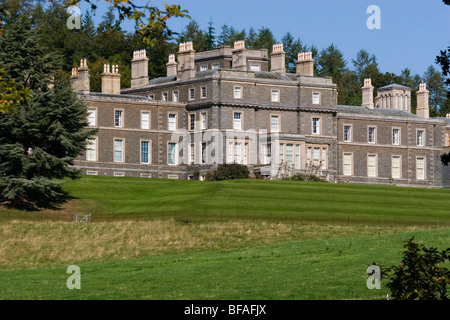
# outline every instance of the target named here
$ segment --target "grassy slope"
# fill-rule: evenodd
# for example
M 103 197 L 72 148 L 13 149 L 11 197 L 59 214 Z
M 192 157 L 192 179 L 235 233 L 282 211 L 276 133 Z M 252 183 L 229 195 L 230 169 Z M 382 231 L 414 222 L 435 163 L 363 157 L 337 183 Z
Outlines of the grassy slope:
M 385 266 L 400 262 L 403 241 L 414 235 L 426 244 L 444 248 L 450 243 L 450 229 L 442 229 L 389 234 L 381 228 L 370 234 L 355 234 L 360 225 L 352 223 L 356 218 L 392 221 L 392 217 L 406 221 L 450 222 L 450 190 L 443 190 L 355 185 L 250 180 L 244 181 L 208 182 L 99 177 L 84 177 L 80 180 L 67 183 L 65 187 L 76 200 L 67 204 L 65 210 L 82 213 L 91 212 L 96 216 L 140 215 L 169 216 L 175 213 L 199 220 L 209 217 L 226 220 L 233 219 L 238 215 L 258 219 L 273 217 L 311 220 L 320 215 L 326 221 L 349 220 L 353 230 L 332 239 L 324 233 L 312 238 L 295 238 L 295 231 L 280 242 L 249 241 L 237 246 L 222 242 L 219 247 L 201 246 L 200 250 L 161 252 L 157 256 L 136 250 L 136 258 L 126 256 L 123 261 L 113 255 L 101 260 L 68 260 L 63 262 L 27 267 L 25 261 L 31 252 L 19 236 L 15 241 L 20 263 L 0 272 L 0 299 L 237 299 L 337 299 L 383 297 L 387 292 L 386 288 L 376 291 L 366 289 L 364 270 L 373 261 Z M 67 277 L 66 269 L 69 264 L 78 264 L 82 269 L 82 291 L 68 290 L 65 285 Z M 35 261 L 45 262 L 44 247 L 51 253 L 53 248 L 44 243 L 36 250 Z M 45 238 L 55 234 L 44 226 L 35 236 Z M 85 232 L 83 236 L 96 247 L 95 239 L 104 236 L 96 233 L 94 238 Z M 3 229 L 0 235 L 6 238 L 18 231 Z M 61 226 L 61 239 L 67 227 Z M 125 237 L 118 242 L 126 247 Z M 109 249 L 113 246 L 105 242 L 104 249 Z M 66 244 L 70 251 L 70 239 Z
M 100 215 L 124 214 L 153 215 L 158 216 L 176 214 L 202 217 L 206 216 L 227 217 L 245 216 L 266 218 L 277 216 L 281 218 L 313 219 L 319 217 L 330 220 L 346 220 L 352 218 L 393 221 L 391 219 L 436 222 L 450 223 L 450 190 L 394 187 L 390 186 L 374 186 L 343 184 L 312 183 L 285 181 L 270 181 L 250 180 L 210 182 L 122 178 L 118 179 L 103 177 L 85 177 L 80 180 L 68 183 L 65 187 L 74 197 L 82 199 L 80 204 L 82 211 Z
M 382 266 L 389 266 L 400 262 L 403 241 L 414 235 L 416 240 L 429 246 L 433 245 L 440 249 L 448 245 L 450 238 L 450 229 L 439 229 L 392 234 L 384 234 L 357 238 L 353 237 L 345 237 L 331 240 L 321 239 L 288 242 L 256 247 L 248 247 L 227 251 L 220 251 L 173 254 L 116 261 L 80 264 L 81 272 L 81 290 L 67 290 L 66 285 L 66 266 L 28 270 L 0 271 L 0 278 L 9 280 L 0 282 L 0 299 L 250 299 L 360 299 L 383 298 L 388 292 L 383 281 L 381 290 L 367 290 L 365 271 L 367 266 L 375 262 Z

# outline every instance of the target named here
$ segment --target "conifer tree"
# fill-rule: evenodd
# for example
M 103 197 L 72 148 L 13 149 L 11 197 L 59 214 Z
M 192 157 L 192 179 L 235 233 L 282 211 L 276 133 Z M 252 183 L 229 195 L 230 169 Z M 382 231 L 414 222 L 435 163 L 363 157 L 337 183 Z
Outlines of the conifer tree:
M 0 38 L 0 64 L 5 69 L 6 79 L 26 88 L 31 92 L 31 98 L 12 104 L 9 112 L 0 114 L 0 201 L 14 205 L 45 206 L 61 199 L 63 195 L 60 182 L 53 179 L 77 178 L 77 171 L 71 167 L 73 161 L 85 148 L 86 140 L 94 131 L 85 130 L 87 123 L 86 105 L 73 92 L 67 75 L 60 71 L 60 60 L 55 54 L 47 52 L 38 36 L 38 30 L 32 29 L 26 19 L 20 19 L 5 28 L 4 33 Z

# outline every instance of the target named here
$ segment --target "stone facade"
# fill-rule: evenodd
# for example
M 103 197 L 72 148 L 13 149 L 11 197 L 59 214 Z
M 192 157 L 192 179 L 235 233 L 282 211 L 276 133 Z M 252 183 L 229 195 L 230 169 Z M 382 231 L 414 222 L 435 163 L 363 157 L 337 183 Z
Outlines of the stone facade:
M 296 74 L 286 74 L 283 45 L 275 45 L 271 58 L 271 72 L 267 50 L 248 50 L 241 40 L 232 48 L 226 46 L 205 52 L 195 53 L 190 42 L 181 44 L 177 59 L 170 55 L 167 66 L 167 76 L 147 81 L 145 77 L 147 59 L 143 51 L 135 51 L 132 63 L 132 86 L 114 94 L 90 93 L 84 79 L 90 79 L 84 70 L 88 70 L 86 61 L 82 61 L 83 78 L 79 80 L 76 68 L 72 75 L 73 86 L 88 106 L 91 125 L 99 129 L 84 155 L 80 156 L 75 165 L 87 174 L 188 179 L 198 173 L 201 177 L 221 163 L 243 163 L 262 175 L 276 177 L 279 173 L 312 172 L 333 181 L 364 183 L 443 187 L 450 186 L 449 169 L 440 164 L 440 155 L 449 143 L 450 121 L 444 118 L 429 118 L 425 116 L 428 105 L 425 84 L 420 87 L 421 116 L 410 113 L 410 89 L 396 84 L 380 89 L 374 104 L 370 79 L 366 79 L 362 89 L 366 94 L 363 106 L 337 106 L 337 87 L 329 77 L 314 77 L 312 53 L 299 53 Z M 392 105 L 385 99 L 390 96 L 399 97 Z

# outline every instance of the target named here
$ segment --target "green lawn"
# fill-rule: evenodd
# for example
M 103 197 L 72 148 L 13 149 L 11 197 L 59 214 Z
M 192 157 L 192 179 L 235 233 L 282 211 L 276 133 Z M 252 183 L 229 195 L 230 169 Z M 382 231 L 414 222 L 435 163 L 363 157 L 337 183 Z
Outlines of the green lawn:
M 71 197 L 59 210 L 47 210 L 26 213 L 0 208 L 0 217 L 4 218 L 0 227 L 0 299 L 309 299 L 383 299 L 388 292 L 383 281 L 381 290 L 369 290 L 366 286 L 365 269 L 374 262 L 384 267 L 400 263 L 404 241 L 414 236 L 418 242 L 441 249 L 448 248 L 450 241 L 450 190 L 285 181 L 237 180 L 217 182 L 83 176 L 80 180 L 66 182 L 64 187 Z M 68 213 L 92 213 L 94 223 L 35 221 L 36 217 L 53 217 L 61 211 Z M 81 267 L 81 290 L 70 290 L 66 288 L 67 268 L 71 263 Z
M 182 217 L 188 219 L 261 218 L 265 219 L 324 220 L 328 222 L 342 221 L 377 222 L 390 222 L 450 224 L 450 189 L 407 188 L 403 187 L 301 182 L 293 181 L 276 181 L 246 180 L 211 182 L 152 179 L 98 177 L 86 176 L 79 180 L 68 182 L 64 187 L 74 197 L 80 199 L 80 211 L 89 212 L 100 218 L 125 215 L 129 216 Z
M 429 246 L 446 247 L 450 241 L 450 229 L 437 229 L 422 231 L 359 237 L 345 237 L 331 240 L 323 239 L 319 240 L 293 241 L 266 246 L 248 247 L 227 251 L 215 251 L 173 254 L 108 262 L 79 264 L 81 271 L 81 290 L 69 290 L 66 286 L 67 277 L 66 266 L 25 270 L 0 271 L 0 278 L 7 281 L 0 281 L 0 299 L 195 299 L 267 299 L 271 300 L 288 299 L 383 299 L 389 291 L 382 280 L 380 290 L 369 290 L 366 285 L 366 268 L 373 262 L 385 267 L 400 263 L 402 250 L 402 242 L 412 236 L 418 241 Z

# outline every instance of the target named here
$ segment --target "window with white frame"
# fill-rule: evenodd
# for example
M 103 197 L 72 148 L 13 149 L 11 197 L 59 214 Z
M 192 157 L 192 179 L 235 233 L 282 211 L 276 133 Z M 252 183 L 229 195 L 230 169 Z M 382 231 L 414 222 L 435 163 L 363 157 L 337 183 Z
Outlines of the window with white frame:
M 242 162 L 242 143 L 240 142 L 235 142 L 234 147 L 234 162 L 238 164 L 241 164 Z
M 97 109 L 95 108 L 88 108 L 88 120 L 89 126 L 96 126 L 97 120 Z
M 271 115 L 271 132 L 279 132 L 280 128 L 279 123 L 279 116 L 277 115 Z
M 178 102 L 179 100 L 179 95 L 178 91 L 174 91 L 172 94 L 172 99 L 174 102 Z
M 368 127 L 368 143 L 376 143 L 376 127 Z
M 424 146 L 424 130 L 417 130 L 417 146 Z
M 400 145 L 400 129 L 396 128 L 393 128 L 392 131 L 392 144 L 395 145 Z
M 280 97 L 279 94 L 280 94 L 279 90 L 273 89 L 271 91 L 271 101 L 274 102 L 278 102 L 280 101 Z
M 196 144 L 192 143 L 190 145 L 190 163 L 193 164 L 194 164 L 195 160 L 195 145 Z
M 401 177 L 401 156 L 392 156 L 391 161 L 391 177 L 395 179 L 400 179 Z
M 300 169 L 301 164 L 300 163 L 300 145 L 296 144 L 298 145 L 295 145 L 295 169 Z
M 285 161 L 284 156 L 284 143 L 280 143 L 279 146 L 279 162 L 282 163 Z
M 242 87 L 239 86 L 235 86 L 234 89 L 234 99 L 242 99 Z
M 176 122 L 176 114 L 169 114 L 168 117 L 168 129 L 171 131 L 175 131 L 177 129 Z
M 150 129 L 150 112 L 146 111 L 142 111 L 141 114 L 141 129 Z
M 141 163 L 144 164 L 148 164 L 151 162 L 150 155 L 150 141 L 141 141 Z
M 155 99 L 155 95 L 153 94 L 149 94 L 148 97 L 150 100 L 154 100 Z
M 115 110 L 115 118 L 114 123 L 115 127 L 122 127 L 123 125 L 123 110 Z
M 242 113 L 240 112 L 234 112 L 233 119 L 233 128 L 236 130 L 241 130 L 242 128 Z
M 423 157 L 417 157 L 416 160 L 416 179 L 420 180 L 424 180 L 425 178 L 425 158 Z
M 312 133 L 315 134 L 320 134 L 320 118 L 313 117 L 312 120 Z
M 247 165 L 248 165 L 248 155 L 249 145 L 246 141 L 243 145 L 243 153 L 242 151 L 243 156 L 243 160 L 242 164 Z
M 202 130 L 206 130 L 207 128 L 207 114 L 205 113 L 201 113 L 201 118 Z
M 162 101 L 168 101 L 168 93 L 167 92 L 163 92 L 162 95 Z
M 270 164 L 271 156 L 271 144 L 264 144 L 262 145 L 263 155 L 263 164 Z
M 207 65 L 203 65 L 200 67 L 200 71 L 207 71 L 208 70 L 208 66 Z
M 207 98 L 207 88 L 205 87 L 201 87 L 201 98 L 203 99 Z
M 206 154 L 207 146 L 206 142 L 202 142 L 202 154 L 201 152 L 202 158 L 202 164 L 205 164 L 206 162 Z
M 233 154 L 234 156 L 233 149 L 234 143 L 232 142 L 228 142 L 227 153 L 227 163 L 233 163 L 234 161 Z
M 352 174 L 352 153 L 344 153 L 343 156 L 343 175 L 346 176 L 351 176 Z
M 321 153 L 321 168 L 323 169 L 327 169 L 327 148 L 322 148 Z
M 219 65 L 220 64 L 216 63 L 212 65 L 212 69 L 219 69 Z
M 194 100 L 195 98 L 195 89 L 191 88 L 190 90 L 189 88 L 189 100 Z
M 350 125 L 344 125 L 344 142 L 351 142 L 352 140 L 352 126 Z
M 367 163 L 367 176 L 370 177 L 377 177 L 377 155 L 375 154 L 368 154 Z
M 313 92 L 312 95 L 312 103 L 315 104 L 320 104 L 320 93 L 316 92 Z
M 114 142 L 114 162 L 123 162 L 123 139 L 115 139 Z
M 89 138 L 87 139 L 86 156 L 86 160 L 89 161 L 97 161 L 97 139 L 95 138 Z
M 177 156 L 176 158 L 177 150 L 177 144 L 172 142 L 169 142 L 168 145 L 168 164 L 171 165 L 176 165 L 177 163 Z
M 189 130 L 193 131 L 194 129 L 195 131 L 195 115 L 196 114 L 193 113 L 189 114 Z
M 320 147 L 314 147 L 313 150 L 313 165 L 316 166 L 320 166 L 320 162 L 321 158 L 320 157 L 320 149 L 321 151 Z
M 312 163 L 311 159 L 312 153 L 312 147 L 308 147 L 307 150 L 307 154 L 306 161 L 307 159 L 307 164 L 311 164 Z
M 289 166 L 293 166 L 294 162 L 294 145 L 292 144 L 286 144 L 286 164 Z

